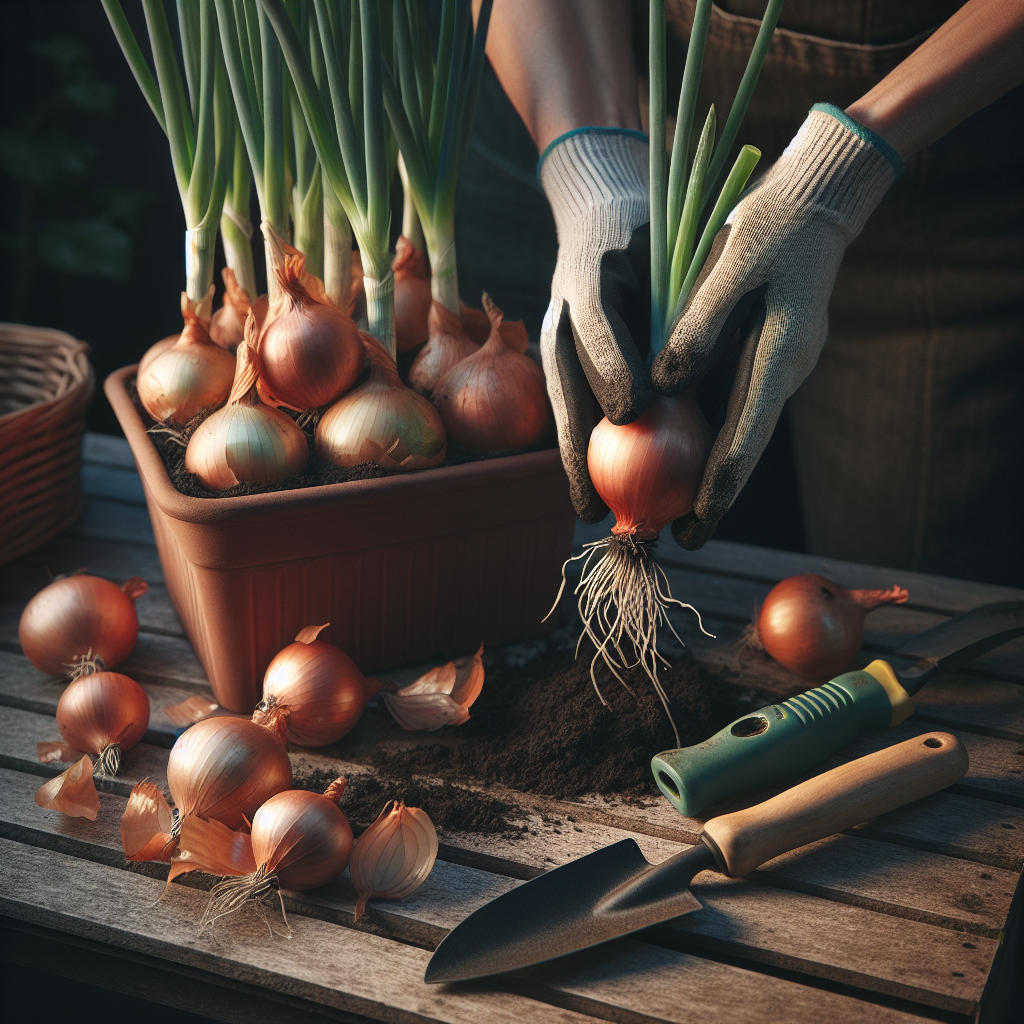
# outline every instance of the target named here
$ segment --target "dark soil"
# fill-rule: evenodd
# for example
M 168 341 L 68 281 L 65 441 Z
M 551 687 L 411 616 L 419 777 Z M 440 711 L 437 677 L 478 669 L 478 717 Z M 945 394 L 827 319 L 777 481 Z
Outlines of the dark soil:
M 289 413 L 302 428 L 307 440 L 309 457 L 305 471 L 277 484 L 240 483 L 224 491 L 210 491 L 197 476 L 185 469 L 184 460 L 188 442 L 194 432 L 213 410 L 204 410 L 191 419 L 181 430 L 165 430 L 157 427 L 139 400 L 134 377 L 127 379 L 128 391 L 164 463 L 173 484 L 179 492 L 192 497 L 206 498 L 239 496 L 385 477 L 393 474 L 373 462 L 353 467 L 342 468 L 320 459 L 315 452 L 315 428 L 323 409 L 300 415 Z M 554 437 L 549 437 L 534 446 L 482 455 L 453 442 L 449 443 L 444 465 L 451 466 L 554 448 Z

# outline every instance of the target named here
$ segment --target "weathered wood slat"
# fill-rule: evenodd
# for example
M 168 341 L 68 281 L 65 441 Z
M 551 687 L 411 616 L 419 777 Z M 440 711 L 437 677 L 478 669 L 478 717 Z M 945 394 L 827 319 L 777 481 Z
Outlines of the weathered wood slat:
M 75 536 L 141 544 L 155 544 L 154 537 L 147 510 L 137 505 L 93 498 L 87 504 L 84 512 L 71 531 Z
M 88 497 L 118 502 L 136 506 L 145 506 L 145 497 L 140 478 L 133 465 L 130 469 L 101 464 L 86 462 L 82 469 L 82 477 L 83 489 Z
M 150 585 L 163 584 L 164 578 L 156 548 L 150 543 L 136 544 L 123 539 L 100 539 L 78 536 L 69 531 L 59 535 L 54 540 L 0 569 L 0 598 L 5 600 L 18 599 L 25 601 L 49 582 L 53 575 L 71 573 L 82 566 L 94 574 L 120 581 L 134 575 L 142 576 Z
M 84 435 L 82 452 L 84 463 L 105 465 L 134 471 L 136 467 L 130 446 L 125 438 L 111 435 L 88 432 Z
M 704 908 L 673 923 L 674 938 L 696 953 L 706 950 L 775 966 L 954 1012 L 971 1013 L 982 991 L 996 945 L 994 940 L 973 936 L 966 950 L 961 933 L 911 921 L 900 924 L 906 955 L 897 964 L 878 937 L 890 929 L 891 921 L 869 911 L 849 906 L 830 906 L 827 926 L 821 927 L 822 905 L 815 897 L 729 880 L 708 871 L 696 878 L 693 889 Z M 95 823 L 41 811 L 32 804 L 33 778 L 0 769 L 0 831 L 8 838 L 115 866 L 123 866 L 117 824 L 125 799 L 104 793 L 101 815 Z M 443 935 L 477 907 L 518 884 L 515 880 L 441 861 L 423 887 L 412 898 L 396 903 L 373 903 L 368 923 L 390 938 L 436 944 Z M 289 910 L 351 926 L 355 895 L 344 879 L 322 890 L 289 896 Z

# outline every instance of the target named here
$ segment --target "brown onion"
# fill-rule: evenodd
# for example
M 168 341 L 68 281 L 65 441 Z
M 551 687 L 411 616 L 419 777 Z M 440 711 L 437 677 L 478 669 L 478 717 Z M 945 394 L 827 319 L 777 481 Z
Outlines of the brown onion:
M 150 712 L 149 699 L 140 685 L 126 675 L 113 672 L 98 672 L 80 676 L 69 684 L 59 699 L 56 714 L 57 724 L 62 736 L 75 750 L 100 756 L 94 771 L 107 775 L 116 775 L 119 770 L 122 752 L 135 746 L 142 738 L 148 727 Z
M 411 366 L 408 374 L 409 386 L 421 394 L 430 397 L 440 380 L 448 370 L 467 357 L 479 351 L 479 346 L 464 333 L 459 317 L 437 301 L 433 299 L 428 316 L 428 341 Z
M 372 462 L 394 471 L 409 471 L 433 468 L 443 463 L 447 450 L 447 438 L 440 416 L 432 404 L 402 383 L 394 361 L 380 343 L 369 334 L 361 332 L 371 365 L 369 380 L 331 406 L 320 420 L 316 432 L 316 450 L 319 457 L 336 465 L 346 467 Z
M 402 801 L 393 801 L 382 810 L 377 820 L 364 831 L 354 846 L 350 864 L 350 876 L 358 896 L 354 917 L 357 922 L 362 917 L 369 899 L 398 899 L 409 895 L 425 881 L 435 863 L 438 847 L 436 831 L 428 815 L 422 809 L 406 807 Z
M 136 376 L 142 373 L 149 365 L 155 357 L 166 351 L 174 345 L 180 339 L 180 333 L 176 333 L 165 337 L 152 345 L 145 352 L 140 360 L 136 370 Z
M 190 437 L 185 457 L 185 469 L 196 474 L 210 490 L 224 490 L 242 482 L 276 484 L 303 471 L 308 459 L 308 445 L 305 434 L 292 418 L 280 410 L 261 402 L 257 389 L 257 371 L 252 355 L 252 343 L 256 330 L 254 313 L 250 311 L 247 320 L 247 339 L 239 346 L 235 381 L 226 406 L 205 419 Z
M 222 307 L 213 314 L 209 331 L 211 341 L 233 353 L 243 340 L 245 320 L 251 307 L 254 311 L 257 328 L 262 328 L 268 309 L 268 295 L 261 295 L 253 302 L 249 294 L 237 281 L 234 271 L 229 267 L 225 267 L 222 272 L 225 291 Z
M 306 411 L 327 405 L 352 388 L 363 367 L 365 354 L 353 319 L 329 300 L 319 279 L 305 272 L 305 255 L 281 241 L 266 221 L 263 226 L 273 243 L 269 250 L 277 253 L 276 265 L 271 268 L 280 286 L 280 295 L 268 312 L 266 324 L 259 339 L 258 356 L 262 396 L 268 401 L 299 411 Z
M 379 680 L 367 679 L 348 655 L 337 647 L 317 637 L 329 624 L 307 627 L 298 634 L 295 641 L 281 650 L 270 663 L 265 674 L 262 699 L 252 717 L 258 724 L 277 729 L 277 720 L 283 720 L 288 740 L 303 746 L 322 746 L 335 742 L 347 734 L 361 717 L 367 702 L 381 687 Z
M 631 424 L 614 425 L 605 417 L 592 431 L 588 453 L 588 466 L 595 489 L 614 514 L 616 520 L 612 534 L 633 536 L 640 540 L 653 540 L 668 523 L 692 510 L 713 440 L 712 431 L 697 404 L 694 389 L 671 399 L 655 394 L 644 414 Z
M 462 324 L 465 334 L 479 345 L 484 345 L 490 336 L 491 328 L 490 321 L 486 312 L 460 303 Z M 529 344 L 529 337 L 523 321 L 514 321 L 502 320 L 499 326 L 499 332 L 508 346 L 521 353 L 525 352 Z
M 407 352 L 424 343 L 428 337 L 428 317 L 431 305 L 430 282 L 423 251 L 417 248 L 403 235 L 398 239 L 395 257 L 392 264 L 395 280 L 395 329 L 398 352 Z
M 437 384 L 432 397 L 450 439 L 478 452 L 495 452 L 529 446 L 540 441 L 549 427 L 551 416 L 543 372 L 536 363 L 507 345 L 499 331 L 503 315 L 484 292 L 483 300 L 491 322 L 491 334 L 485 346 L 447 371 Z
M 884 604 L 903 604 L 909 599 L 908 591 L 895 585 L 890 590 L 848 590 L 816 574 L 803 574 L 783 580 L 769 592 L 758 614 L 756 626 L 763 647 L 774 659 L 794 673 L 813 680 L 826 681 L 844 670 L 862 646 L 864 620 L 869 610 Z
M 19 640 L 24 654 L 35 668 L 53 675 L 62 675 L 87 663 L 101 663 L 103 667 L 112 668 L 124 661 L 133 651 L 138 633 L 138 619 L 134 601 L 148 591 L 148 585 L 138 577 L 132 577 L 119 587 L 108 580 L 88 575 L 71 575 L 54 581 L 34 596 L 23 611 L 19 624 Z
M 155 421 L 181 427 L 201 411 L 220 407 L 228 397 L 235 369 L 235 361 L 232 355 L 212 342 L 202 312 L 208 308 L 209 298 L 197 308 L 182 292 L 182 312 L 185 323 L 182 333 L 176 342 L 137 371 L 136 386 L 140 402 Z

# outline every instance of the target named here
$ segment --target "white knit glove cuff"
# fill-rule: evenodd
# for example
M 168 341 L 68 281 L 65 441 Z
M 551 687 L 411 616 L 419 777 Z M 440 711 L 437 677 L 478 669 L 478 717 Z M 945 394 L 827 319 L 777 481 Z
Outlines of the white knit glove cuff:
M 838 108 L 828 104 L 816 104 L 782 155 L 753 191 L 765 189 L 790 210 L 804 209 L 809 214 L 826 215 L 845 236 L 848 244 L 859 235 L 869 217 L 903 169 L 902 159 L 884 139 L 859 124 Z

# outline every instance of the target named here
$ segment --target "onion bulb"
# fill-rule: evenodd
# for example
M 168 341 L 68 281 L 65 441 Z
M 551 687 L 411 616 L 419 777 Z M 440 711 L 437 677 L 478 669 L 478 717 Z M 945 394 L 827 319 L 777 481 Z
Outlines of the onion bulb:
M 491 324 L 487 313 L 483 310 L 474 308 L 460 303 L 462 324 L 465 334 L 477 344 L 482 345 L 488 340 L 491 330 Z M 513 321 L 503 320 L 499 326 L 499 332 L 508 346 L 519 352 L 525 352 L 529 344 L 529 337 L 523 321 Z
M 585 545 L 584 553 L 568 561 L 583 560 L 583 572 L 576 590 L 584 631 L 596 648 L 591 667 L 591 679 L 603 703 L 594 670 L 600 658 L 616 678 L 625 683 L 620 671 L 639 666 L 648 677 L 662 702 L 679 744 L 679 736 L 658 676 L 659 666 L 669 664 L 657 649 L 658 628 L 667 625 L 679 643 L 684 644 L 667 614 L 674 607 L 695 612 L 701 630 L 706 633 L 696 608 L 673 597 L 666 575 L 653 559 L 659 533 L 670 522 L 692 510 L 712 444 L 712 431 L 698 406 L 693 388 L 678 397 L 665 398 L 655 394 L 643 416 L 628 425 L 613 425 L 606 417 L 593 429 L 588 452 L 588 468 L 595 488 L 617 519 L 608 538 Z M 564 570 L 556 606 L 565 586 Z
M 23 610 L 19 625 L 19 640 L 24 654 L 35 668 L 53 675 L 65 675 L 69 669 L 76 673 L 93 666 L 112 668 L 124 661 L 134 649 L 139 630 L 135 601 L 147 592 L 149 586 L 138 577 L 132 577 L 120 586 L 101 578 L 82 574 L 59 578 L 35 595 Z
M 317 637 L 328 624 L 306 627 L 297 636 L 295 641 L 281 650 L 270 663 L 265 674 L 262 699 L 253 715 L 253 722 L 276 729 L 276 720 L 283 720 L 288 740 L 303 746 L 322 746 L 338 741 L 350 731 L 361 716 L 367 702 L 380 688 L 381 682 L 366 678 L 348 655 L 337 647 Z
M 256 327 L 254 313 L 250 311 L 246 324 L 247 338 L 238 348 L 236 377 L 226 406 L 205 419 L 193 433 L 186 450 L 185 467 L 200 478 L 210 490 L 224 490 L 242 482 L 276 484 L 303 471 L 308 459 L 308 443 L 302 429 L 284 412 L 261 402 L 256 387 L 258 375 L 252 353 Z
M 98 672 L 79 676 L 69 684 L 59 699 L 56 711 L 57 725 L 62 735 L 73 750 L 98 755 L 95 772 L 112 776 L 119 772 L 122 752 L 135 746 L 142 738 L 148 727 L 150 712 L 149 699 L 140 685 L 126 675 L 113 672 Z
M 251 819 L 257 808 L 274 794 L 290 788 L 292 783 L 291 767 L 282 737 L 250 720 L 223 716 L 206 719 L 192 726 L 179 736 L 170 753 L 167 770 L 167 784 L 177 812 L 177 824 L 168 834 L 162 827 L 171 814 L 162 795 L 148 784 L 136 786 L 122 819 L 122 838 L 128 860 L 167 859 L 177 843 L 176 831 L 189 815 L 215 819 L 232 829 L 238 829 Z
M 92 763 L 88 755 L 84 755 L 60 775 L 49 780 L 38 789 L 35 795 L 35 802 L 41 808 L 57 810 L 69 816 L 84 817 L 92 821 L 96 820 L 100 807 L 99 799 L 94 780 Z
M 154 420 L 177 427 L 183 426 L 199 412 L 220 407 L 228 397 L 235 368 L 233 355 L 211 342 L 207 327 L 210 296 L 197 306 L 182 292 L 182 313 L 185 323 L 179 339 L 137 371 L 136 386 L 140 402 Z
M 410 387 L 429 398 L 440 380 L 448 370 L 469 356 L 479 351 L 479 346 L 466 335 L 459 317 L 436 300 L 432 300 L 428 317 L 428 342 L 417 356 L 409 370 L 408 377 Z
M 392 265 L 395 281 L 395 329 L 398 352 L 407 352 L 426 342 L 428 337 L 428 317 L 432 301 L 429 277 L 423 251 L 415 248 L 405 236 L 401 236 L 398 240 Z
M 141 375 L 155 357 L 172 347 L 180 339 L 180 333 L 176 333 L 168 336 L 158 341 L 149 347 L 143 355 L 136 369 L 136 376 Z
M 506 344 L 499 331 L 503 315 L 485 292 L 483 299 L 491 324 L 491 334 L 485 345 L 446 372 L 434 389 L 432 399 L 439 411 L 449 438 L 477 452 L 496 452 L 529 446 L 540 441 L 548 429 L 551 417 L 543 372 L 535 362 Z
M 347 780 L 338 777 L 323 795 L 301 790 L 286 790 L 268 799 L 253 815 L 251 834 L 233 832 L 221 824 L 192 818 L 184 821 L 178 853 L 172 864 L 169 880 L 187 871 L 196 870 L 241 877 L 227 878 L 213 888 L 202 926 L 241 909 L 249 900 L 260 902 L 265 895 L 285 889 L 303 891 L 323 886 L 337 878 L 349 862 L 353 839 L 351 827 L 338 805 Z
M 358 896 L 354 917 L 356 922 L 361 918 L 369 899 L 399 899 L 409 895 L 425 881 L 433 867 L 438 851 L 437 835 L 429 816 L 422 809 L 406 807 L 404 803 L 396 800 L 385 806 L 377 820 L 364 831 L 353 848 L 350 865 L 350 876 Z
M 909 599 L 908 591 L 895 585 L 890 590 L 848 590 L 816 574 L 804 574 L 785 579 L 772 588 L 761 607 L 755 628 L 764 648 L 770 656 L 794 673 L 814 680 L 825 681 L 839 674 L 850 662 L 862 646 L 864 620 L 869 610 L 885 604 L 903 604 Z
M 331 406 L 319 421 L 316 432 L 316 450 L 321 459 L 346 468 L 371 461 L 393 471 L 409 471 L 433 468 L 443 463 L 447 450 L 447 437 L 438 412 L 430 402 L 403 384 L 394 361 L 380 343 L 369 334 L 361 332 L 371 366 L 369 380 Z
M 229 267 L 225 267 L 222 272 L 222 277 L 225 287 L 225 292 L 222 306 L 212 316 L 209 332 L 212 342 L 233 353 L 243 340 L 245 320 L 251 307 L 255 313 L 257 328 L 262 328 L 268 309 L 268 297 L 262 294 L 253 302 L 247 291 L 238 283 L 234 271 Z
M 481 692 L 484 683 L 483 648 L 482 643 L 474 656 L 458 659 L 430 670 L 414 682 L 393 694 L 383 693 L 382 699 L 401 728 L 412 731 L 417 730 L 433 731 L 446 725 L 461 725 L 470 718 L 469 709 Z
M 268 250 L 273 256 L 273 271 L 280 286 L 279 295 L 268 312 L 266 324 L 259 338 L 258 351 L 262 395 L 269 401 L 301 412 L 325 406 L 351 389 L 362 370 L 365 357 L 358 330 L 352 318 L 329 300 L 319 279 L 305 271 L 305 256 L 281 240 L 265 221 L 262 228 L 272 243 Z

